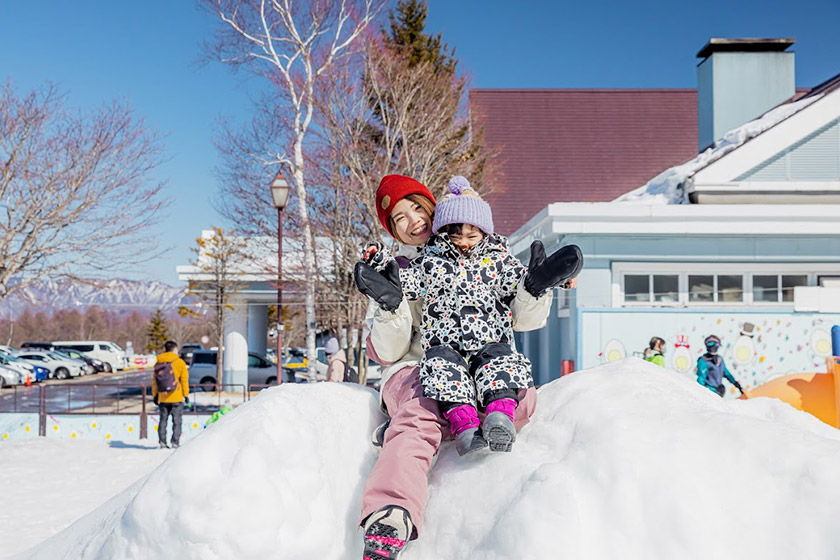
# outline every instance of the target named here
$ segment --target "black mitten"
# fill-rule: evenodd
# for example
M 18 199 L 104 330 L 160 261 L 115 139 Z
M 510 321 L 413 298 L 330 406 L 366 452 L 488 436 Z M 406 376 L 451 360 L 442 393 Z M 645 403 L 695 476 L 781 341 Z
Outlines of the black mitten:
M 561 248 L 549 257 L 547 259 L 542 241 L 536 240 L 531 245 L 531 256 L 524 284 L 526 290 L 535 297 L 539 297 L 552 288 L 556 287 L 577 276 L 583 267 L 583 258 L 579 247 L 575 245 L 568 245 Z
M 383 310 L 394 311 L 400 304 L 403 298 L 399 274 L 399 265 L 394 259 L 385 264 L 381 273 L 377 271 L 367 263 L 359 262 L 354 266 L 354 281 L 360 292 L 376 301 Z

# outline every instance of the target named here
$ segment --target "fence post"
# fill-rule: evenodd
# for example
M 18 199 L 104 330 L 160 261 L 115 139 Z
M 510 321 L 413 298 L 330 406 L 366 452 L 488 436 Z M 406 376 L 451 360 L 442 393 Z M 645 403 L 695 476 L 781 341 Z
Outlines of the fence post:
M 46 399 L 45 394 L 46 386 L 39 386 L 39 436 L 44 437 L 46 436 Z
M 142 388 L 141 408 L 140 429 L 140 439 L 148 439 L 147 428 L 146 401 L 146 385 L 143 385 Z

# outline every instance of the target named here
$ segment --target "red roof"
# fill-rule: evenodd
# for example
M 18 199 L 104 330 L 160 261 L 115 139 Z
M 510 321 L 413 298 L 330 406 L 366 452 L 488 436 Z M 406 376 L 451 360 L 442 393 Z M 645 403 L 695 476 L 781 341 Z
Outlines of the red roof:
M 476 90 L 469 91 L 471 117 L 484 125 L 486 144 L 499 154 L 495 159 L 498 173 L 493 177 L 493 192 L 485 197 L 493 209 L 495 226 L 499 233 L 509 235 L 551 202 L 598 202 L 609 201 L 644 184 L 662 171 L 697 155 L 697 93 L 695 89 L 602 90 Z

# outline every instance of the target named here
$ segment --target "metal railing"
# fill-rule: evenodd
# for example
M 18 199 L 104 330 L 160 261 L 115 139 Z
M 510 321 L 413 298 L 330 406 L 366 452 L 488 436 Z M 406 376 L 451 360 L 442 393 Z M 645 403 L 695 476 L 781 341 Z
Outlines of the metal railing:
M 152 408 L 153 402 L 150 384 L 101 383 L 72 383 L 28 386 L 14 386 L 0 392 L 0 413 L 39 413 L 39 435 L 46 436 L 47 416 L 52 414 L 75 415 L 140 415 L 140 439 L 147 438 L 147 416 L 158 407 Z M 209 414 L 219 410 L 228 399 L 234 406 L 249 401 L 253 393 L 275 385 L 222 384 L 222 391 L 216 391 L 216 385 L 190 384 L 191 406 L 185 408 L 184 414 L 189 415 Z

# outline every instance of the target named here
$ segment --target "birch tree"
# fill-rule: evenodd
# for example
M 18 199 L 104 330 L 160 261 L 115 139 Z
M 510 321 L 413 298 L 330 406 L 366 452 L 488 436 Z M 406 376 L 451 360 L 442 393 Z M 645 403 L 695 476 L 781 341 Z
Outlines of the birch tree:
M 123 266 L 127 256 L 135 263 L 153 255 L 157 240 L 152 234 L 152 227 L 160 219 L 163 203 L 160 184 L 152 181 L 151 174 L 161 161 L 161 148 L 157 139 L 126 105 L 116 102 L 88 112 L 70 110 L 66 105 L 66 98 L 52 84 L 21 95 L 8 82 L 0 91 L 0 300 L 40 279 L 86 278 Z
M 280 96 L 285 103 L 277 107 L 276 120 L 266 131 L 253 127 L 244 136 L 230 135 L 229 140 L 262 165 L 282 169 L 293 185 L 297 210 L 297 219 L 303 239 L 304 259 L 305 310 L 307 333 L 306 338 L 310 375 L 314 376 L 316 359 L 315 344 L 316 329 L 314 272 L 315 250 L 310 222 L 309 195 L 310 180 L 307 165 L 308 138 L 316 112 L 315 95 L 323 77 L 333 66 L 340 64 L 381 7 L 381 0 L 312 0 L 304 3 L 291 0 L 205 0 L 222 22 L 213 42 L 215 56 L 222 60 L 267 80 L 271 88 L 271 95 Z M 256 185 L 268 185 L 266 180 Z

